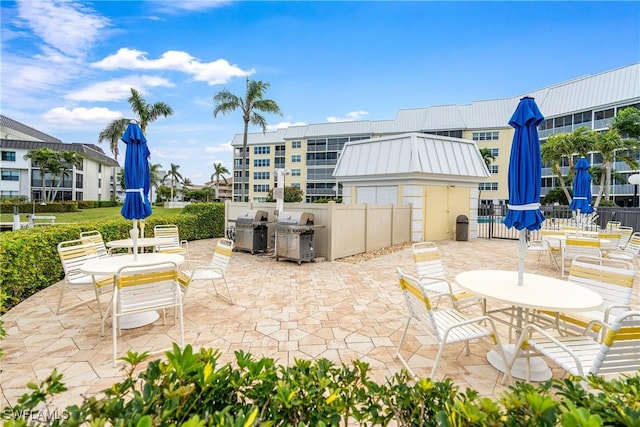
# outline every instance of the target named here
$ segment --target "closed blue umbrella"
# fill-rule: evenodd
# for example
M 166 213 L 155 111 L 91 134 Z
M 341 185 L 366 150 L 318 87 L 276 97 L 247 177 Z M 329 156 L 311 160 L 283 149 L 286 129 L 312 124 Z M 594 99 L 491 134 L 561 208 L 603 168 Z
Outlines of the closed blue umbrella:
M 150 168 L 148 160 L 150 153 L 148 148 L 146 139 L 140 127 L 135 121 L 131 121 L 128 125 L 124 133 L 121 138 L 126 145 L 126 149 L 124 169 L 124 178 L 126 190 L 125 200 L 120 213 L 127 219 L 133 220 L 133 227 L 131 231 L 131 237 L 134 242 L 134 258 L 136 258 L 138 250 L 137 245 L 138 231 L 137 220 L 142 220 L 152 214 L 151 204 L 149 200 L 150 182 Z
M 518 284 L 523 285 L 524 263 L 527 249 L 526 238 L 526 230 L 539 230 L 545 218 L 540 209 L 541 163 L 540 145 L 537 127 L 544 119 L 533 98 L 529 97 L 523 97 L 508 124 L 515 129 L 511 150 L 508 173 L 509 209 L 504 221 L 505 226 L 509 228 L 513 227 L 520 231 L 519 241 Z
M 582 216 L 592 213 L 595 209 L 591 206 L 592 194 L 591 186 L 592 178 L 588 170 L 590 166 L 585 157 L 581 157 L 575 165 L 576 173 L 573 185 L 573 196 L 570 206 L 571 211 L 576 211 L 576 219 L 578 219 Z

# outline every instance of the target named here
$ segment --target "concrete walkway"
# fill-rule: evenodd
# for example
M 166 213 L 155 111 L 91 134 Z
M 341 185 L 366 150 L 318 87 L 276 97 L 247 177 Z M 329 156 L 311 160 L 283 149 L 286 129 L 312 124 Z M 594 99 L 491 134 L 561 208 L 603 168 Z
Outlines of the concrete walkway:
M 274 357 L 281 364 L 289 364 L 296 358 L 326 358 L 341 364 L 360 359 L 370 364 L 373 378 L 380 382 L 402 368 L 394 354 L 406 319 L 404 300 L 398 285 L 396 267 L 415 272 L 409 245 L 398 251 L 359 261 L 349 260 L 298 264 L 288 261 L 276 262 L 272 256 L 234 252 L 227 275 L 236 303 L 232 305 L 216 295 L 208 282 L 193 282 L 185 300 L 185 339 L 195 347 L 212 347 L 221 351 L 223 362 L 234 360 L 233 351 L 241 349 L 254 355 Z M 70 390 L 54 400 L 50 408 L 62 409 L 70 404 L 80 404 L 83 396 L 95 394 L 122 378 L 121 367 L 112 368 L 110 328 L 101 338 L 95 302 L 61 315 L 54 314 L 60 287 L 59 283 L 29 298 L 3 316 L 8 336 L 0 343 L 7 356 L 0 361 L 0 406 L 15 402 L 29 381 L 41 381 L 56 367 Z M 460 271 L 485 268 L 516 270 L 516 241 L 480 239 L 468 242 L 443 241 L 437 243 L 451 278 Z M 439 379 L 450 377 L 463 388 L 472 387 L 484 395 L 493 395 L 505 389 L 500 383 L 501 374 L 488 364 L 485 356 L 491 345 L 481 342 L 472 345 L 472 354 L 466 356 L 463 345 L 455 345 L 446 350 L 437 375 Z M 178 329 L 169 320 L 166 326 L 159 320 L 153 324 L 124 332 L 119 343 L 120 356 L 130 347 L 137 351 L 166 349 L 178 335 Z M 418 375 L 429 374 L 437 351 L 434 341 L 412 327 L 403 352 Z M 213 251 L 215 239 L 189 242 L 190 259 L 208 261 Z M 539 263 L 537 254 L 528 254 L 526 271 L 555 276 L 560 275 L 543 256 Z M 468 315 L 480 314 L 479 307 L 467 308 Z M 90 298 L 92 291 L 77 293 L 77 297 Z

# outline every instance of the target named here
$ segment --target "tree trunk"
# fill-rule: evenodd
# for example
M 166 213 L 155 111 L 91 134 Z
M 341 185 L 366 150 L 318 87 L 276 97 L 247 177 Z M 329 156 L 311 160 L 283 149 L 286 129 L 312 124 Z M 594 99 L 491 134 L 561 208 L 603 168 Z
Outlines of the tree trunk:
M 242 163 L 241 168 L 242 173 L 241 182 L 241 201 L 248 202 L 248 193 L 246 199 L 244 193 L 245 187 L 245 183 L 244 181 L 246 177 L 248 183 L 248 177 L 246 176 L 247 172 L 247 167 L 246 163 L 248 144 L 248 129 L 249 121 L 246 117 L 244 121 L 243 150 L 241 159 Z

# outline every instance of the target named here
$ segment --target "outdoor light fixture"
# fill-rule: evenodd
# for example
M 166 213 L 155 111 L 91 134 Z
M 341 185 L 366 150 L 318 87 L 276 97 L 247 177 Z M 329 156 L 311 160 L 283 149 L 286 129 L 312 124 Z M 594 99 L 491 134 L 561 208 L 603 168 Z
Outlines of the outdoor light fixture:
M 640 205 L 640 201 L 638 201 L 638 185 L 640 185 L 640 173 L 636 173 L 634 174 L 633 174 L 628 177 L 628 181 L 629 183 L 634 185 L 634 194 L 633 201 L 632 203 L 633 207 L 639 207 Z

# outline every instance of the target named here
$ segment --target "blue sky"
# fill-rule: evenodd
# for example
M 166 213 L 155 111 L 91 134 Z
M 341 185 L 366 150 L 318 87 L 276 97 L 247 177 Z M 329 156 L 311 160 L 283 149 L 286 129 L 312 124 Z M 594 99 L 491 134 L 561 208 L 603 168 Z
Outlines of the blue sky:
M 232 152 L 229 142 L 243 127 L 240 112 L 213 118 L 213 95 L 224 88 L 243 96 L 246 77 L 271 83 L 266 96 L 279 103 L 284 116 L 266 115 L 271 129 L 292 125 L 351 120 L 392 120 L 399 109 L 448 104 L 462 104 L 477 100 L 510 97 L 589 74 L 596 74 L 640 61 L 640 2 L 395 2 L 373 1 L 346 2 L 196 1 L 61 1 L 2 1 L 1 88 L 1 113 L 67 142 L 97 143 L 98 134 L 112 119 L 133 116 L 127 101 L 130 86 L 140 91 L 149 103 L 164 101 L 174 109 L 174 115 L 154 121 L 146 130 L 153 161 L 168 169 L 171 163 L 179 165 L 183 176 L 200 185 L 210 178 L 214 162 L 221 162 L 232 171 Z M 121 142 L 119 162 L 123 162 L 124 146 Z

